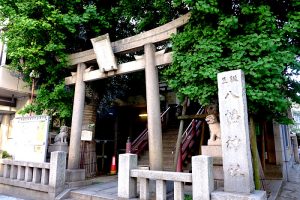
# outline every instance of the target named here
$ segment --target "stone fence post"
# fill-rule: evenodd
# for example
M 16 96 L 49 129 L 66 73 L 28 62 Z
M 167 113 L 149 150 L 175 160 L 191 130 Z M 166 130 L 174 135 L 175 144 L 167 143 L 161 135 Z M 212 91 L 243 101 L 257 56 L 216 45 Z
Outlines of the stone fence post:
M 290 136 L 292 141 L 293 146 L 294 158 L 296 163 L 299 164 L 300 162 L 299 154 L 298 149 L 298 144 L 297 137 L 296 135 L 292 135 Z
M 127 198 L 125 199 L 133 198 L 137 196 L 137 183 L 136 178 L 132 178 L 130 177 L 130 173 L 132 169 L 137 169 L 137 156 L 136 154 L 132 154 L 126 153 L 128 154 L 120 154 L 119 157 L 118 179 L 118 197 L 121 198 Z
M 49 192 L 50 199 L 54 199 L 54 197 L 64 190 L 65 181 L 66 165 L 66 152 L 59 151 L 55 151 L 51 153 L 50 164 L 49 184 L 50 189 Z
M 197 156 L 193 156 L 192 159 L 192 184 L 193 200 L 210 200 L 210 194 L 214 189 L 213 167 L 213 158 L 209 156 L 201 155 Z

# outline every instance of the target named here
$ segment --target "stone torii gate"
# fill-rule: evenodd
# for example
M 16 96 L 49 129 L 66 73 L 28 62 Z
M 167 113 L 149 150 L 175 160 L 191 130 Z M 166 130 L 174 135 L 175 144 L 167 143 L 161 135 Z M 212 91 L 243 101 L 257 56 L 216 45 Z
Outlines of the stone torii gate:
M 159 87 L 158 78 L 158 70 L 156 66 L 170 64 L 172 61 L 171 52 L 167 53 L 164 50 L 157 52 L 154 44 L 163 41 L 168 40 L 172 34 L 176 34 L 177 28 L 186 24 L 190 17 L 189 13 L 164 25 L 140 34 L 120 40 L 114 42 L 110 42 L 108 35 L 101 36 L 92 40 L 94 49 L 89 50 L 73 54 L 69 56 L 71 66 L 77 65 L 77 72 L 72 74 L 72 76 L 65 78 L 65 85 L 71 85 L 75 84 L 75 91 L 73 109 L 71 131 L 68 162 L 68 170 L 74 170 L 79 169 L 80 155 L 80 147 L 83 113 L 85 97 L 85 82 L 97 80 L 117 75 L 143 70 L 145 70 L 148 123 L 149 157 L 150 170 L 162 170 L 162 137 L 160 113 Z M 144 55 L 136 57 L 135 61 L 120 64 L 116 65 L 114 54 L 118 54 L 134 52 L 144 49 Z M 85 63 L 97 60 L 100 69 L 94 70 L 88 69 Z M 100 41 L 100 46 L 94 43 Z M 103 63 L 104 57 L 108 63 Z M 104 64 L 110 64 L 107 66 Z

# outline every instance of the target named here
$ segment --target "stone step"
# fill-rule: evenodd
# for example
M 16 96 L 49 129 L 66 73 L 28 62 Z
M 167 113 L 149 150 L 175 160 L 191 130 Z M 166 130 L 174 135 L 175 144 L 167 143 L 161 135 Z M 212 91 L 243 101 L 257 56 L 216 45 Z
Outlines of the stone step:
M 176 142 L 177 141 L 173 141 L 167 140 L 165 141 L 163 141 L 163 148 L 175 148 Z
M 164 141 L 169 140 L 173 141 L 177 141 L 177 136 L 173 135 L 166 135 L 168 136 L 163 136 L 162 139 Z
M 165 138 L 163 137 L 168 137 L 177 138 L 178 133 L 176 132 L 166 132 L 168 133 L 163 133 L 162 137 Z
M 94 192 L 86 190 L 82 190 L 84 191 L 72 191 L 70 194 L 70 199 L 83 200 L 115 200 L 116 198 L 116 196 L 102 193 L 99 195 Z
M 173 156 L 171 155 L 175 154 L 175 148 L 174 150 L 172 149 L 163 149 L 163 154 L 170 156 Z
M 176 143 L 177 142 L 172 142 L 168 141 L 164 143 L 163 144 L 163 149 L 175 149 Z
M 167 158 L 175 154 L 175 149 L 171 148 L 167 148 L 165 149 L 164 147 L 163 151 L 163 155 L 166 155 Z M 149 152 L 148 151 L 148 150 L 145 152 L 141 155 L 140 154 L 140 158 L 144 157 L 148 157 Z
M 163 164 L 173 163 L 173 159 L 168 159 L 170 160 L 163 160 Z M 139 160 L 138 163 L 149 163 L 149 161 L 147 160 Z
M 162 139 L 164 140 L 168 139 L 176 141 L 177 140 L 177 136 L 173 135 L 166 135 L 168 136 L 163 136 Z
M 163 167 L 166 168 L 172 168 L 173 166 L 173 162 L 168 162 L 170 163 L 163 163 Z M 149 162 L 139 162 L 138 165 L 141 166 L 149 166 Z
M 163 157 L 163 163 L 173 162 L 174 158 L 175 157 Z M 148 158 L 145 158 L 138 160 L 138 162 L 147 162 L 150 160 Z
M 171 148 L 163 148 L 163 153 L 170 154 L 172 154 L 173 150 L 175 153 L 175 149 Z
M 138 163 L 149 163 L 149 160 L 145 159 L 141 160 L 139 160 Z M 163 161 L 163 164 L 167 164 L 173 162 L 173 159 L 171 159 L 167 161 Z
M 168 138 L 164 138 L 163 141 L 168 142 L 176 142 L 177 141 L 177 137 L 175 138 L 170 137 Z
M 168 169 L 170 169 L 169 170 L 173 168 L 173 164 L 175 149 L 176 143 L 177 141 L 178 129 L 172 129 L 163 133 L 162 137 L 163 147 L 163 166 L 165 170 Z M 139 158 L 138 164 L 141 165 L 149 165 L 149 152 L 148 150 L 142 154 Z
M 171 128 L 166 130 L 166 131 L 163 132 L 163 135 L 175 133 L 178 133 L 178 130 L 179 126 L 177 127 Z
M 168 154 L 163 154 L 163 161 L 165 162 L 166 161 L 173 160 L 174 156 L 174 154 L 170 154 L 172 153 Z M 142 161 L 147 160 L 148 162 L 149 158 L 149 155 L 148 154 L 144 156 L 139 159 L 139 161 Z
M 164 134 L 163 133 L 162 138 L 167 138 L 168 137 L 173 138 L 177 138 L 177 134 L 179 133 L 167 133 L 169 134 Z
M 172 130 L 167 130 L 167 131 L 162 133 L 162 136 L 171 135 L 176 135 L 176 137 L 178 133 L 178 129 L 170 129 Z

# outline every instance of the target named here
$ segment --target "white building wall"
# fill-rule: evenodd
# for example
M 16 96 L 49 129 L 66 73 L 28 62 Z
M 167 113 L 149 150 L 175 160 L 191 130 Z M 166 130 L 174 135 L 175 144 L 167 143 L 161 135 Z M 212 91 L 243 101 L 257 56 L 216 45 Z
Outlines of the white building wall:
M 29 97 L 31 92 L 30 88 L 21 78 L 17 73 L 14 73 L 7 68 L 6 64 L 7 44 L 0 42 L 0 97 L 10 98 L 15 98 L 17 99 L 16 103 L 16 107 L 6 106 L 0 105 L 0 150 L 4 150 L 8 151 L 8 153 L 12 154 L 14 148 L 13 137 L 13 119 L 18 116 L 17 111 L 23 108 L 29 101 Z M 0 30 L 1 35 L 2 30 Z
M 286 181 L 290 179 L 290 169 L 294 161 L 292 145 L 291 144 L 290 131 L 288 126 L 286 125 L 282 125 L 274 122 L 273 125 L 274 137 L 275 147 L 276 159 L 276 163 L 277 165 L 281 165 L 283 178 Z
M 27 94 L 31 92 L 30 89 L 26 83 L 19 77 L 13 76 L 11 71 L 6 68 L 7 67 L 2 66 L 1 68 L 0 66 L 0 88 L 11 91 L 11 92 L 26 93 L 28 93 Z

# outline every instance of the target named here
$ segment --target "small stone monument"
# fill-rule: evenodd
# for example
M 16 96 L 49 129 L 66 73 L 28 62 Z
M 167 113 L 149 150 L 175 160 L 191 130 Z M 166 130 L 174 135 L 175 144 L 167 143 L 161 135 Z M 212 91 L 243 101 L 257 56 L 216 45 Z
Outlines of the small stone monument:
M 69 133 L 68 135 L 69 128 L 66 126 L 62 126 L 61 125 L 59 134 L 56 135 L 54 139 L 55 144 L 50 144 L 49 147 L 48 152 L 59 151 L 69 152 L 68 151 L 68 145 L 67 140 Z
M 233 71 L 225 72 L 218 74 L 218 89 L 219 103 L 220 121 L 222 136 L 222 151 L 224 178 L 224 191 L 216 191 L 211 193 L 211 199 L 214 200 L 224 199 L 245 200 L 256 200 L 267 199 L 265 191 L 254 190 L 253 172 L 250 145 L 247 106 L 245 84 L 245 80 L 243 72 L 240 70 L 235 70 Z

